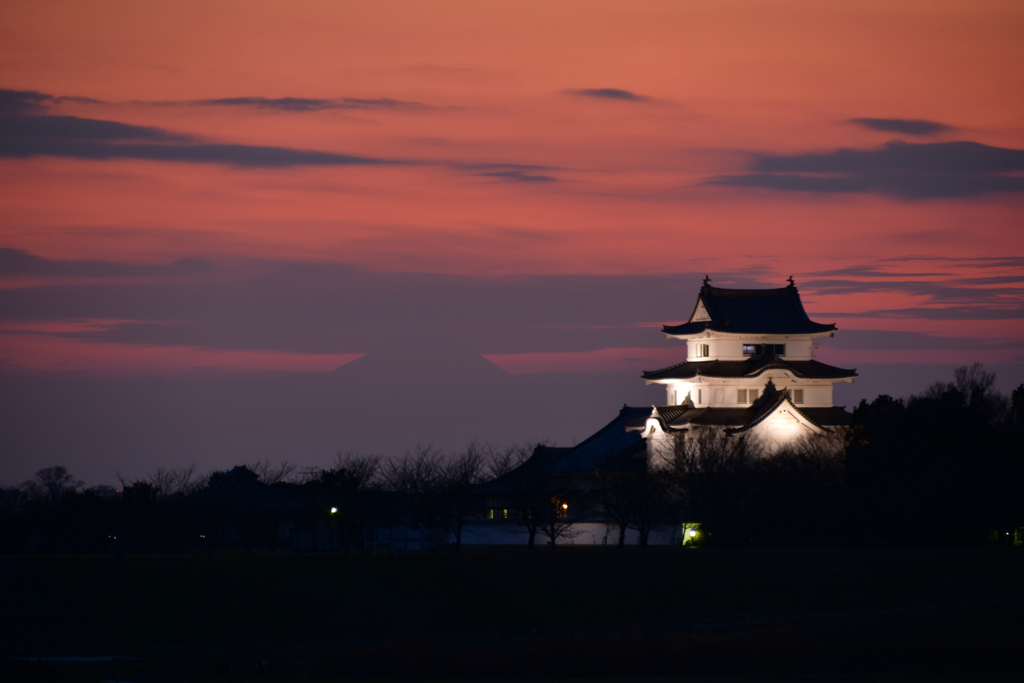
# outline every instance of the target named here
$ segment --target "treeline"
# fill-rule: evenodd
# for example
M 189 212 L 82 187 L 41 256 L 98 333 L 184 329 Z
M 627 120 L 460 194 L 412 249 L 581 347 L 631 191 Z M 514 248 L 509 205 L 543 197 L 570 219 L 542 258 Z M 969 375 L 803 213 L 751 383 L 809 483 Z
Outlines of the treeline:
M 854 410 L 848 433 L 814 437 L 768 455 L 753 441 L 711 433 L 677 439 L 661 469 L 648 470 L 646 476 L 664 477 L 665 483 L 656 489 L 668 491 L 668 516 L 679 515 L 701 522 L 710 542 L 723 545 L 766 544 L 967 544 L 1024 543 L 1024 384 L 1008 397 L 995 390 L 995 374 L 976 364 L 956 369 L 953 382 L 939 382 L 905 400 L 882 395 L 870 402 L 862 401 Z
M 995 390 L 995 375 L 977 364 L 956 369 L 953 382 L 940 382 L 905 400 L 882 395 L 855 408 L 850 429 L 807 438 L 780 449 L 767 449 L 764 443 L 748 436 L 726 436 L 721 429 L 696 429 L 676 434 L 650 463 L 643 447 L 631 458 L 612 456 L 589 472 L 551 472 L 546 466 L 547 449 L 540 449 L 514 474 L 481 489 L 492 493 L 502 515 L 523 528 L 532 546 L 535 537 L 551 546 L 572 536 L 577 522 L 598 519 L 616 527 L 618 545 L 623 545 L 630 530 L 639 545 L 645 545 L 654 531 L 687 523 L 684 540 L 723 546 L 762 544 L 942 544 L 1024 543 L 1024 384 L 1007 397 Z
M 1008 398 L 994 388 L 995 375 L 977 364 L 956 369 L 953 383 L 935 383 L 924 392 L 904 401 L 881 395 L 870 403 L 862 401 L 853 414 L 854 428 L 846 454 L 847 489 L 854 518 L 848 522 L 861 534 L 894 543 L 928 541 L 960 543 L 1020 541 L 1024 525 L 1024 384 L 1017 387 Z
M 689 525 L 699 540 L 712 545 L 789 544 L 950 544 L 1021 543 L 1024 526 L 1024 384 L 1007 397 L 995 390 L 995 375 L 978 364 L 957 369 L 953 382 L 936 384 L 905 400 L 882 396 L 856 406 L 848 432 L 821 435 L 771 452 L 750 438 L 708 429 L 679 435 L 661 457 L 648 464 L 644 447 L 612 454 L 588 471 L 573 471 L 551 466 L 567 449 L 518 447 L 499 449 L 473 444 L 455 453 L 424 446 L 395 459 L 340 452 L 331 467 L 300 470 L 292 464 L 261 461 L 200 477 L 194 467 L 158 470 L 142 480 L 121 482 L 121 487 L 86 487 L 62 467 L 44 468 L 23 485 L 0 489 L 0 553 L 188 552 L 296 546 L 293 536 L 307 539 L 300 549 L 349 551 L 381 539 L 378 530 L 399 527 L 429 531 L 440 546 L 459 551 L 467 522 L 519 525 L 533 548 L 536 538 L 552 547 L 571 539 L 581 522 L 604 522 L 618 531 L 614 538 L 623 545 L 630 530 L 643 546 L 655 531 Z
M 870 402 L 862 401 L 853 411 L 852 426 L 838 460 L 830 455 L 830 449 L 785 451 L 772 458 L 752 463 L 755 479 L 748 498 L 751 508 L 730 507 L 743 520 L 723 519 L 729 533 L 747 533 L 754 538 L 803 541 L 901 544 L 937 544 L 1020 543 L 1024 517 L 1024 385 L 1017 387 L 1008 398 L 995 389 L 995 375 L 977 364 L 956 369 L 953 382 L 937 382 L 922 393 L 904 400 L 882 395 Z
M 460 451 L 448 453 L 431 446 L 420 447 L 396 459 L 340 451 L 329 468 L 300 468 L 292 462 L 255 461 L 201 476 L 194 465 L 181 468 L 161 468 L 139 480 L 121 480 L 121 486 L 86 486 L 61 466 L 43 468 L 22 485 L 0 488 L 0 553 L 152 553 L 209 552 L 233 547 L 248 553 L 257 547 L 274 551 L 288 546 L 291 534 L 306 533 L 310 539 L 303 549 L 359 549 L 368 540 L 377 539 L 377 529 L 399 526 L 432 530 L 447 545 L 459 546 L 463 522 L 476 510 L 474 488 L 483 481 L 502 475 L 527 457 L 528 449 L 516 447 L 498 451 L 486 445 L 471 444 Z

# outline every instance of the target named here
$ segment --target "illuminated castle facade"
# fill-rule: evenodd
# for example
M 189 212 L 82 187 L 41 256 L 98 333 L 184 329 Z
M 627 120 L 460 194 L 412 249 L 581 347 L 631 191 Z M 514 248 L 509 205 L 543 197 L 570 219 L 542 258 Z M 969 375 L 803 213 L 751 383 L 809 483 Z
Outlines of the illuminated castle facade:
M 468 543 L 524 543 L 524 524 L 513 520 L 530 518 L 521 501 L 531 492 L 543 506 L 557 504 L 561 515 L 574 516 L 573 532 L 560 542 L 587 545 L 613 543 L 618 529 L 599 504 L 597 472 L 637 475 L 672 457 L 674 448 L 699 429 L 717 435 L 749 439 L 769 453 L 812 436 L 843 433 L 850 421 L 850 413 L 833 405 L 833 384 L 854 381 L 857 372 L 826 365 L 813 359 L 816 338 L 834 335 L 836 325 L 815 323 L 807 316 L 792 278 L 787 287 L 772 289 L 729 289 L 712 287 L 706 278 L 688 321 L 662 330 L 668 337 L 686 341 L 686 361 L 667 368 L 642 373 L 646 383 L 664 385 L 667 401 L 651 408 L 623 406 L 616 417 L 593 435 L 573 447 L 537 446 L 530 458 L 511 472 L 477 488 L 477 492 L 486 498 L 486 516 L 467 528 Z M 648 542 L 655 544 L 686 544 L 697 531 L 694 524 L 660 526 Z
M 657 459 L 667 446 L 669 435 L 697 428 L 716 428 L 732 435 L 747 433 L 771 451 L 808 436 L 830 432 L 849 424 L 850 413 L 833 405 L 833 385 L 838 382 L 853 382 L 857 372 L 827 365 L 813 359 L 816 338 L 833 336 L 836 326 L 811 321 L 803 307 L 792 277 L 786 287 L 774 289 L 729 289 L 712 287 L 706 278 L 689 319 L 680 325 L 662 327 L 666 336 L 687 342 L 686 362 L 642 374 L 648 384 L 663 384 L 667 392 L 664 405 L 654 407 L 647 417 L 626 421 L 626 429 L 639 432 L 647 439 L 649 457 Z

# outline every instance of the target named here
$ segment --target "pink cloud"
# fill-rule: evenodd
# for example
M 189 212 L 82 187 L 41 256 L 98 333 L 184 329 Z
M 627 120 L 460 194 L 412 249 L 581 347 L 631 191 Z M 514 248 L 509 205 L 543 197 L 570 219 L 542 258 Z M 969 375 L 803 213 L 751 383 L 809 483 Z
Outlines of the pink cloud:
M 27 371 L 53 371 L 99 373 L 124 376 L 149 375 L 171 375 L 199 371 L 232 372 L 330 372 L 358 358 L 364 354 L 304 354 L 284 352 L 249 350 L 229 350 L 181 346 L 149 346 L 108 343 L 94 343 L 34 333 L 0 333 L 0 367 L 10 370 Z M 81 330 L 81 325 L 57 323 L 46 327 Z
M 684 361 L 686 353 L 684 346 L 677 348 L 650 348 L 638 347 L 610 348 L 581 352 L 544 352 L 513 354 L 482 354 L 484 358 L 511 374 L 528 374 L 552 372 L 603 372 L 650 369 L 654 367 L 662 367 Z
M 859 364 L 917 364 L 964 365 L 979 361 L 986 364 L 1013 363 L 1022 358 L 1021 349 L 1013 347 L 973 349 L 915 349 L 881 350 L 841 349 L 822 346 L 815 354 L 817 360 L 825 363 L 842 367 L 855 367 Z

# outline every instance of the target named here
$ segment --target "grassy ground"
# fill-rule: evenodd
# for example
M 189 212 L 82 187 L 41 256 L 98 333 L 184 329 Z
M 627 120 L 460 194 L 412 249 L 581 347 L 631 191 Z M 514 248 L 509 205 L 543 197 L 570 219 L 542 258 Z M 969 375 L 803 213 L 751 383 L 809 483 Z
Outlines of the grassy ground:
M 463 678 L 620 675 L 841 676 L 969 673 L 991 677 L 1021 671 L 1018 643 L 1024 642 L 1023 553 L 1017 548 L 951 549 L 867 549 L 617 550 L 571 548 L 554 550 L 470 549 L 461 555 L 333 556 L 58 558 L 11 558 L 0 561 L 0 583 L 15 591 L 0 608 L 5 628 L 0 639 L 6 655 L 97 653 L 134 655 L 142 659 L 122 665 L 129 671 L 155 667 L 196 680 L 229 672 L 242 680 L 269 675 L 327 680 L 336 675 Z M 33 672 L 77 676 L 86 669 L 7 660 L 5 667 L 38 667 Z

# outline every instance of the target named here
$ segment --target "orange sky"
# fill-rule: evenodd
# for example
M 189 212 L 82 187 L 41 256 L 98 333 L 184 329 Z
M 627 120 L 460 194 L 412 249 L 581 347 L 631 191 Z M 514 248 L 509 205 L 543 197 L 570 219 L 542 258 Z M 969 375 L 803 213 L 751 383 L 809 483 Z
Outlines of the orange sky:
M 720 287 L 780 287 L 793 274 L 811 319 L 839 325 L 835 338 L 821 340 L 820 361 L 859 369 L 856 383 L 837 386 L 835 404 L 849 407 L 882 393 L 905 397 L 977 360 L 997 371 L 1000 391 L 1024 382 L 1024 2 L 1008 1 L 526 1 L 116 2 L 0 2 L 0 452 L 0 482 L 22 480 L 40 466 L 59 464 L 94 482 L 195 462 L 204 470 L 265 458 L 325 465 L 338 448 L 399 453 L 417 443 L 572 443 L 606 422 L 624 402 L 645 406 L 663 399 L 660 387 L 645 387 L 638 373 L 681 361 L 682 345 L 658 330 L 688 317 L 705 273 Z
M 373 158 L 375 165 L 291 165 L 279 167 L 40 154 L 0 157 L 0 245 L 47 259 L 155 263 L 198 257 L 218 263 L 284 261 L 349 264 L 366 270 L 488 275 L 529 274 L 743 273 L 768 284 L 794 273 L 802 284 L 822 272 L 871 265 L 896 276 L 921 269 L 917 257 L 954 259 L 922 280 L 932 283 L 999 277 L 1007 306 L 1020 308 L 1023 265 L 964 260 L 1024 255 L 1021 191 L 915 196 L 875 189 L 830 193 L 707 184 L 749 171 L 761 157 L 878 149 L 894 138 L 921 145 L 964 140 L 1006 150 L 1024 149 L 1024 5 L 1018 2 L 518 2 L 178 2 L 167 5 L 131 2 L 5 3 L 0 10 L 0 87 L 90 100 L 49 100 L 44 113 L 159 128 L 195 142 L 288 148 Z M 948 305 L 928 290 L 834 291 L 804 287 L 814 310 L 846 313 Z M 294 112 L 273 107 L 195 104 L 199 100 L 241 97 L 351 100 L 357 104 Z M 945 128 L 917 136 L 850 123 L 855 118 L 926 120 Z M 618 89 L 629 99 L 579 93 L 590 89 Z M 48 281 L 7 277 L 0 288 Z M 874 317 L 873 329 L 898 329 L 897 323 Z M 998 321 L 979 333 L 1001 335 Z

